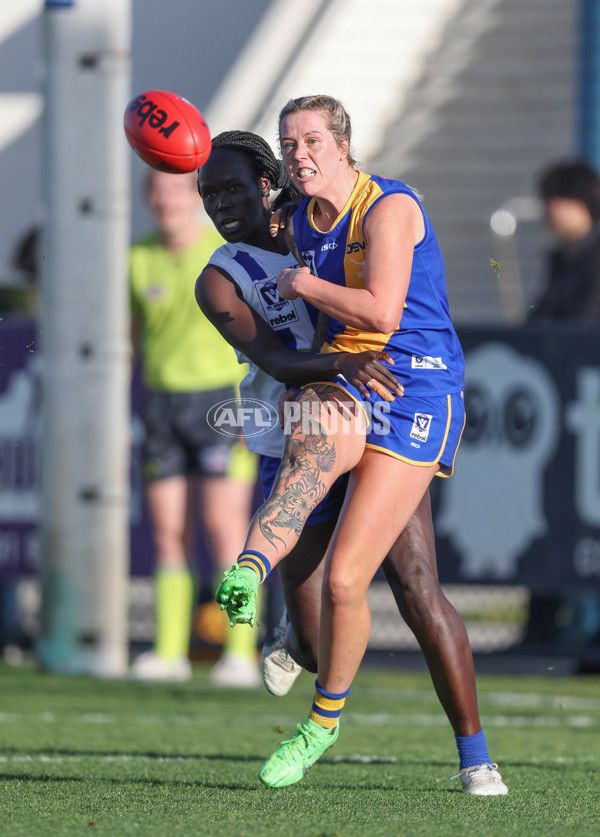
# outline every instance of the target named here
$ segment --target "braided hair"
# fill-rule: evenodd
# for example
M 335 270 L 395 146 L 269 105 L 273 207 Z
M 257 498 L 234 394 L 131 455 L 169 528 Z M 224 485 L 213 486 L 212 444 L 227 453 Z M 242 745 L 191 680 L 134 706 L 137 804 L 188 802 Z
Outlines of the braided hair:
M 277 159 L 268 143 L 258 135 L 247 131 L 233 130 L 220 133 L 212 139 L 212 149 L 225 149 L 241 152 L 247 157 L 258 178 L 266 175 L 270 182 L 272 190 L 281 190 L 271 207 L 275 210 L 285 202 L 296 202 L 302 199 L 302 195 L 293 184 L 282 161 Z

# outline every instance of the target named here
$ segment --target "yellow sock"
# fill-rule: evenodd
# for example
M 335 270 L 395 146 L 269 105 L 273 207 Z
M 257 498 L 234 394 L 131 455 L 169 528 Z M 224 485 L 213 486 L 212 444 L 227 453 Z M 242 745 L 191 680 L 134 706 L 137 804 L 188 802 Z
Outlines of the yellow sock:
M 155 650 L 157 655 L 167 660 L 172 661 L 188 655 L 190 642 L 192 613 L 194 597 L 194 581 L 190 570 L 186 567 L 169 569 L 158 568 L 155 575 L 156 617 L 156 627 Z
M 321 687 L 317 679 L 315 682 L 315 692 L 312 707 L 308 717 L 315 723 L 324 728 L 331 729 L 336 726 L 338 722 L 347 697 L 349 693 L 349 689 L 341 693 L 331 693 Z

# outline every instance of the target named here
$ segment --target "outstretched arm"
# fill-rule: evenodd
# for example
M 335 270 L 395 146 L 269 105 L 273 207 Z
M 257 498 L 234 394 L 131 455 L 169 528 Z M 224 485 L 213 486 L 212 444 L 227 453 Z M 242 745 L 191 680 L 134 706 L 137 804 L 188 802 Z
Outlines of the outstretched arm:
M 290 384 L 303 384 L 318 380 L 329 379 L 341 373 L 365 395 L 369 396 L 369 389 L 365 385 L 371 379 L 384 385 L 393 394 L 389 399 L 403 394 L 403 388 L 396 378 L 381 362 L 394 363 L 387 353 L 372 351 L 355 354 L 337 352 L 324 354 L 288 350 L 269 327 L 243 299 L 233 280 L 223 271 L 209 264 L 201 273 L 196 283 L 195 292 L 197 302 L 202 311 L 228 342 L 276 380 Z

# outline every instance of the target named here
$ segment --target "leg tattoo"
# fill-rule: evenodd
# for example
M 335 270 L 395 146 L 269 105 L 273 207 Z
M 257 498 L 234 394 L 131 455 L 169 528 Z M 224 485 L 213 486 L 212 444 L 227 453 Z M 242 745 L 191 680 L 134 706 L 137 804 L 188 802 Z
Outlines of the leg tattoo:
M 310 432 L 306 432 L 305 420 L 295 429 L 288 441 L 277 477 L 277 481 L 268 499 L 257 514 L 257 522 L 264 537 L 277 549 L 277 541 L 285 547 L 288 540 L 279 536 L 276 531 L 291 533 L 298 539 L 307 518 L 312 511 L 326 495 L 331 485 L 331 479 L 324 480 L 323 475 L 334 471 L 336 464 L 336 450 L 320 417 L 310 412 Z M 300 396 L 303 418 L 306 418 L 306 410 L 311 408 L 306 403 L 310 395 Z M 313 405 L 317 402 L 314 393 L 309 390 Z

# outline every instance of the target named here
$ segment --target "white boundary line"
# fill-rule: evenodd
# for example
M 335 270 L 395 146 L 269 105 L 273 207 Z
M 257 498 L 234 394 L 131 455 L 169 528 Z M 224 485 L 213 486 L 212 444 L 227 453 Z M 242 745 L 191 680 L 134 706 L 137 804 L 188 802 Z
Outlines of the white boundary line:
M 570 728 L 591 729 L 600 727 L 600 716 L 587 714 L 527 715 L 484 715 L 482 719 L 485 727 L 542 728 Z M 166 723 L 181 726 L 203 726 L 214 725 L 222 722 L 222 716 L 206 715 L 191 716 L 173 715 L 105 715 L 96 713 L 71 717 L 68 721 L 70 725 L 78 723 L 101 725 L 110 725 L 123 722 L 141 727 L 158 725 Z M 448 726 L 448 720 L 444 714 L 405 714 L 374 713 L 369 714 L 344 712 L 344 724 L 369 727 L 381 725 L 392 726 Z M 37 714 L 0 713 L 0 724 L 23 723 L 30 725 L 35 723 L 50 724 L 67 722 L 65 718 L 46 713 Z M 278 725 L 293 728 L 297 720 L 295 716 L 256 715 L 258 716 L 238 716 L 235 723 L 267 726 Z
M 199 762 L 205 759 L 210 759 L 210 755 L 160 756 L 152 756 L 132 753 L 97 755 L 82 754 L 64 755 L 57 756 L 42 753 L 0 756 L 0 764 L 15 763 L 39 763 L 43 764 L 64 763 L 78 763 L 91 760 L 107 763 L 124 763 L 137 762 L 163 764 L 170 763 L 178 763 Z M 594 763 L 600 761 L 600 756 L 587 755 L 576 757 L 560 757 L 520 759 L 519 766 L 536 765 L 544 766 L 549 764 L 564 765 L 572 765 Z M 335 763 L 395 764 L 416 763 L 414 759 L 402 760 L 395 757 L 372 755 L 355 754 L 344 756 L 337 756 L 328 760 Z

